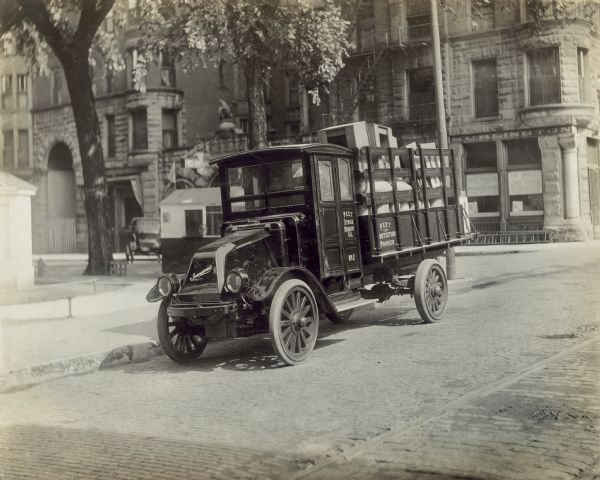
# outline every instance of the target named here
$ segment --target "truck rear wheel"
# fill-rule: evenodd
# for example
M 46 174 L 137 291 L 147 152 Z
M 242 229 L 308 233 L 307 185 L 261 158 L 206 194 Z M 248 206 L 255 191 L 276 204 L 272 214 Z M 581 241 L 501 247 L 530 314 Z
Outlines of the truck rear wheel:
M 158 335 L 162 349 L 171 359 L 179 363 L 185 363 L 190 362 L 198 358 L 202 353 L 208 343 L 204 327 L 196 325 L 191 325 L 187 319 L 183 318 L 176 318 L 168 316 L 167 311 L 169 300 L 165 299 L 161 303 L 159 310 L 157 322 Z
M 278 288 L 271 303 L 269 314 L 269 327 L 271 339 L 274 350 L 283 361 L 290 365 L 295 365 L 306 359 L 314 347 L 318 336 L 319 316 L 317 304 L 312 292 L 306 283 L 297 279 L 285 280 Z
M 426 259 L 419 264 L 414 281 L 414 290 L 415 302 L 420 315 L 426 324 L 441 320 L 447 307 L 448 299 L 448 287 L 445 273 L 439 262 L 431 259 Z

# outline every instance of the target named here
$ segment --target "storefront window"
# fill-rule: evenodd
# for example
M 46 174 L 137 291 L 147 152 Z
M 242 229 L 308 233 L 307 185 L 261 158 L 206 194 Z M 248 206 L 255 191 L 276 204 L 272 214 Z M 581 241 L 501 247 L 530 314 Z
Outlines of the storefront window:
M 543 198 L 541 153 L 537 138 L 528 138 L 530 139 L 514 140 L 504 142 L 506 150 L 508 170 L 508 185 L 510 216 L 543 215 Z
M 465 145 L 465 170 L 466 188 L 469 201 L 468 206 L 468 212 L 471 217 L 499 216 L 500 211 L 499 188 L 497 167 L 496 146 L 496 142 L 483 142 Z

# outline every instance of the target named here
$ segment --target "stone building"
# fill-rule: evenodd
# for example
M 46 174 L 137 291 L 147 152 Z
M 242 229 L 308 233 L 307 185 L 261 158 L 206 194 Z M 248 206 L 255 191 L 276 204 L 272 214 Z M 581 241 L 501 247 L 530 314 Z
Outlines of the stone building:
M 220 99 L 233 104 L 233 76 L 229 68 L 209 66 L 198 71 L 185 73 L 166 55 L 161 55 L 151 67 L 147 77 L 147 90 L 143 93 L 136 91 L 133 84 L 133 70 L 137 62 L 136 9 L 129 10 L 129 25 L 121 35 L 120 42 L 126 68 L 119 72 L 108 72 L 100 59 L 93 72 L 97 111 L 100 123 L 109 192 L 113 203 L 114 245 L 116 251 L 122 251 L 124 240 L 119 234 L 135 216 L 158 216 L 158 202 L 174 187 L 166 177 L 174 159 L 182 167 L 181 156 L 201 139 L 213 136 L 219 121 Z M 49 76 L 29 76 L 27 62 L 9 52 L 4 52 L 0 57 L 2 89 L 1 117 L 3 150 L 0 159 L 2 168 L 38 186 L 38 191 L 32 205 L 33 247 L 35 253 L 87 252 L 87 225 L 83 197 L 83 179 L 76 130 L 63 70 L 55 59 L 50 59 Z M 206 185 L 210 179 L 201 178 L 191 169 L 178 168 L 180 186 Z M 101 27 L 109 32 L 115 28 L 110 14 Z
M 581 240 L 600 236 L 599 177 L 598 173 L 600 60 L 599 18 L 583 10 L 583 2 L 561 22 L 549 17 L 536 32 L 524 1 L 502 2 L 448 0 L 438 13 L 442 40 L 443 78 L 449 140 L 462 166 L 462 187 L 469 197 L 470 218 L 481 232 L 552 229 L 560 240 Z M 402 144 L 436 140 L 436 115 L 431 38 L 430 2 L 419 0 L 373 0 L 363 3 L 355 36 L 356 49 L 331 89 L 329 122 L 367 119 L 390 125 Z
M 523 0 L 489 2 L 481 0 L 445 0 L 446 8 L 439 10 L 443 63 L 443 77 L 449 139 L 462 168 L 461 185 L 469 197 L 470 218 L 481 232 L 552 229 L 562 241 L 600 237 L 599 128 L 600 51 L 597 18 L 578 12 L 564 23 L 549 19 L 535 32 Z M 122 72 L 108 73 L 100 61 L 94 69 L 94 84 L 110 193 L 113 202 L 114 242 L 117 252 L 122 249 L 119 233 L 136 215 L 157 216 L 159 203 L 174 187 L 207 186 L 215 180 L 210 171 L 195 169 L 193 160 L 184 159 L 191 148 L 205 156 L 246 148 L 249 122 L 243 75 L 230 65 L 220 65 L 185 73 L 166 55 L 161 55 L 149 71 L 147 92 L 142 94 L 133 88 L 133 67 L 137 63 L 135 1 L 130 1 L 130 25 L 122 34 L 121 45 L 126 67 Z M 318 129 L 336 123 L 366 119 L 391 126 L 400 143 L 436 141 L 436 118 L 429 0 L 363 0 L 356 21 L 355 48 L 320 107 L 311 105 L 304 89 L 284 67 L 272 73 L 266 92 L 268 132 L 272 144 L 308 138 Z M 34 252 L 87 251 L 87 228 L 82 192 L 83 182 L 74 122 L 62 69 L 51 63 L 50 76 L 30 78 L 25 63 L 9 51 L 0 56 L 2 95 L 0 106 L 2 168 L 39 187 L 32 207 Z M 223 102 L 230 108 L 236 132 L 231 137 L 217 135 Z M 109 14 L 101 28 L 109 31 L 115 28 Z

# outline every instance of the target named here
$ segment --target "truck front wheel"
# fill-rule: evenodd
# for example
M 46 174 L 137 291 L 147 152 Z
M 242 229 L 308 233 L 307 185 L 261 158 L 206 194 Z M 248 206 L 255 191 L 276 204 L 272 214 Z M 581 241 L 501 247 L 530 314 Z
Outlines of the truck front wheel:
M 161 303 L 159 310 L 157 322 L 158 335 L 162 349 L 171 359 L 179 363 L 185 363 L 190 362 L 198 358 L 204 350 L 207 344 L 207 339 L 204 327 L 196 325 L 191 325 L 187 319 L 183 318 L 176 318 L 168 316 L 167 311 L 169 300 L 165 299 Z
M 297 279 L 290 279 L 282 283 L 278 288 L 271 303 L 269 314 L 269 327 L 271 339 L 274 350 L 284 362 L 290 365 L 295 365 L 305 360 L 313 349 L 317 340 L 319 324 L 319 314 L 317 304 L 312 291 L 305 282 Z

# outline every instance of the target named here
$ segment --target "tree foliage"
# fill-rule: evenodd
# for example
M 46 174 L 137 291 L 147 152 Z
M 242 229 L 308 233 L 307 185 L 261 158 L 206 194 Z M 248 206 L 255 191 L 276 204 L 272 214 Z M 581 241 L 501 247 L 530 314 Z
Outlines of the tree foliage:
M 335 77 L 342 67 L 348 44 L 346 36 L 349 23 L 341 17 L 341 9 L 331 0 L 321 1 L 318 8 L 296 0 L 225 0 L 210 2 L 200 2 L 193 0 L 175 0 L 168 9 L 163 8 L 163 2 L 159 0 L 148 0 L 143 3 L 143 17 L 144 24 L 140 30 L 144 32 L 142 61 L 136 79 L 142 89 L 146 65 L 158 52 L 167 51 L 185 67 L 205 66 L 209 61 L 217 64 L 224 62 L 236 65 L 245 76 L 250 110 L 251 142 L 256 146 L 264 145 L 266 134 L 266 122 L 263 90 L 271 70 L 276 67 L 292 72 L 307 89 L 315 102 L 319 102 L 319 95 Z

